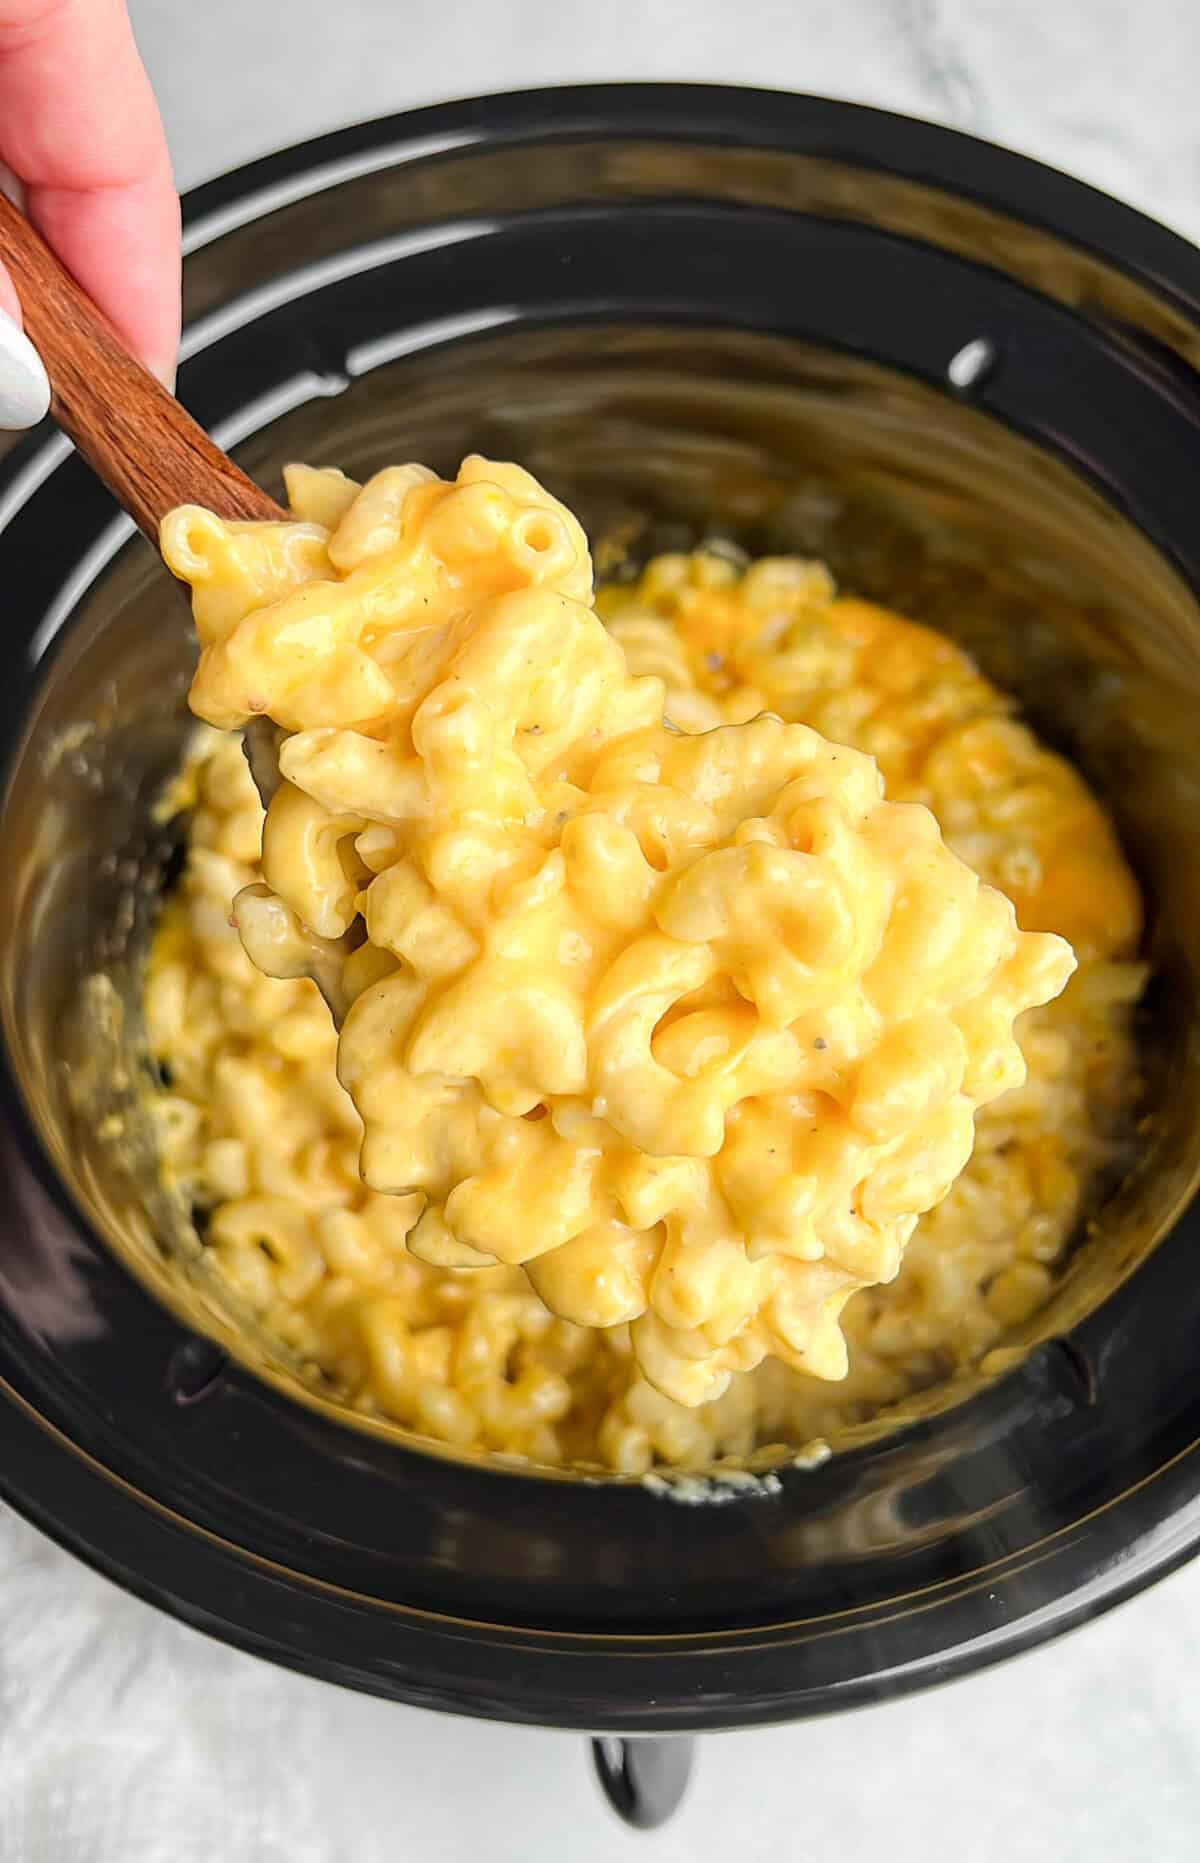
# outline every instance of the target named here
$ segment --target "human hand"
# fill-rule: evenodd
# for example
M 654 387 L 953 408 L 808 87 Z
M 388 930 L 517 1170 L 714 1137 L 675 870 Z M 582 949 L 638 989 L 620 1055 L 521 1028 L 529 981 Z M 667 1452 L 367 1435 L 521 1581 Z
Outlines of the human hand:
M 24 212 L 138 357 L 168 386 L 173 380 L 180 325 L 180 209 L 157 106 L 135 44 L 124 0 L 0 0 L 0 161 L 11 171 Z M 0 264 L 0 429 L 32 427 L 48 411 L 50 392 L 41 360 L 20 329 L 20 305 L 11 280 Z

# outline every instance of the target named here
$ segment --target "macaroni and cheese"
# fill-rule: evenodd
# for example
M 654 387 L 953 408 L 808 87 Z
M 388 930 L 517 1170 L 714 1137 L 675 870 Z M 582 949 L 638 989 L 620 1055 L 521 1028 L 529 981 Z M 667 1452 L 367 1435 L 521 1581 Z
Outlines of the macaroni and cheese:
M 1136 1085 L 1130 1018 L 1141 987 L 1138 892 L 1104 814 L 1076 774 L 1011 717 L 1012 706 L 944 636 L 835 594 L 824 570 L 799 560 L 746 566 L 724 554 L 656 559 L 634 583 L 600 590 L 598 608 L 635 672 L 665 679 L 668 714 L 685 729 L 704 729 L 770 709 L 879 756 L 892 797 L 925 801 L 960 856 L 1017 900 L 1022 923 L 1066 935 L 1081 961 L 1063 996 L 1020 1021 L 1028 1078 L 978 1114 L 974 1153 L 945 1200 L 919 1220 L 894 1282 L 855 1294 L 843 1312 L 850 1372 L 833 1385 L 771 1360 L 733 1380 L 720 1400 L 686 1410 L 650 1387 L 632 1360 L 626 1326 L 587 1330 L 552 1318 L 517 1268 L 439 1269 L 412 1257 L 404 1246 L 421 1204 L 368 1191 L 356 1169 L 362 1124 L 335 1074 L 337 1037 L 312 983 L 271 981 L 251 965 L 229 920 L 234 897 L 259 879 L 263 810 L 235 738 L 202 729 L 171 801 L 188 819 L 189 855 L 181 884 L 166 906 L 148 966 L 145 1005 L 150 1042 L 168 1080 L 156 1103 L 164 1168 L 196 1205 L 209 1261 L 243 1314 L 288 1351 L 299 1370 L 356 1407 L 448 1444 L 640 1474 L 659 1462 L 693 1467 L 766 1444 L 827 1437 L 908 1393 L 969 1367 L 1049 1295 L 1056 1264 L 1118 1148 Z
M 893 1280 L 918 1218 L 944 1198 L 972 1152 L 975 1112 L 1025 1079 L 1014 1019 L 1059 994 L 1075 962 L 1056 931 L 1019 929 L 1012 902 L 946 847 L 934 815 L 922 803 L 887 800 L 874 759 L 767 709 L 732 721 L 666 720 L 662 677 L 635 673 L 592 609 L 591 561 L 578 523 L 521 469 L 470 458 L 450 484 L 415 466 L 388 469 L 360 488 L 338 474 L 293 469 L 288 484 L 297 524 L 233 525 L 189 507 L 163 524 L 164 556 L 193 587 L 201 650 L 191 703 L 211 723 L 228 729 L 264 715 L 280 727 L 279 776 L 262 832 L 263 883 L 240 892 L 234 909 L 248 954 L 276 979 L 315 978 L 341 1024 L 337 1068 L 364 1124 L 360 1169 L 369 1189 L 394 1197 L 408 1252 L 435 1269 L 523 1267 L 556 1318 L 590 1329 L 626 1324 L 641 1373 L 663 1396 L 688 1407 L 708 1402 L 769 1355 L 824 1379 L 847 1371 L 840 1312 L 855 1290 Z

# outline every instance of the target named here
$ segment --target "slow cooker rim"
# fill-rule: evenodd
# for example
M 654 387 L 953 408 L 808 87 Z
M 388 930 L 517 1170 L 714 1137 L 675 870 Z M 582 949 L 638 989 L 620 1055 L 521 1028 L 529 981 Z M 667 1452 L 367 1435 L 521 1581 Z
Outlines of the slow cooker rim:
M 1063 238 L 1172 298 L 1194 317 L 1200 316 L 1200 247 L 1150 214 L 1036 157 L 923 117 L 820 94 L 747 85 L 648 80 L 555 85 L 486 93 L 370 118 L 264 155 L 195 186 L 183 195 L 185 253 L 197 250 L 241 220 L 394 162 L 406 148 L 408 161 L 452 149 L 585 138 L 728 142 L 832 159 L 945 189 L 947 182 L 928 165 L 940 152 L 954 150 L 954 192 Z
M 321 1680 L 437 1711 L 598 1734 L 681 1734 L 750 1728 L 873 1704 L 951 1682 L 1020 1654 L 1105 1614 L 1194 1557 L 1200 1539 L 1196 1444 L 1111 1504 L 1143 1515 L 1144 1532 L 1123 1533 L 1108 1556 L 1098 1556 L 1079 1535 L 1065 1541 L 1063 1550 L 1086 1578 L 1081 1585 L 1056 1588 L 1043 1607 L 987 1634 L 835 1685 L 796 1686 L 800 1637 L 721 1652 L 695 1638 L 696 1647 L 636 1650 L 634 1640 L 575 1634 L 566 1647 L 535 1631 L 494 1634 L 491 1627 L 418 1621 L 403 1626 L 407 1646 L 417 1651 L 411 1672 L 394 1661 L 386 1670 L 349 1659 L 339 1645 L 348 1623 L 370 1632 L 378 1607 L 291 1572 L 278 1578 L 266 1562 L 199 1534 L 156 1502 L 150 1505 L 64 1437 L 52 1464 L 53 1484 L 40 1480 L 37 1499 L 0 1466 L 0 1497 L 89 1568 L 195 1629 L 242 1650 Z M 1159 1509 L 1142 1498 L 1162 1481 L 1185 1473 L 1189 1524 L 1162 1547 Z M 6 1446 L 16 1460 L 42 1460 L 49 1426 L 23 1402 L 15 1409 L 17 1431 Z M 567 1686 L 531 1686 L 525 1670 L 518 1684 L 505 1663 L 520 1648 L 550 1659 L 555 1680 L 567 1673 Z M 697 1685 L 696 1657 L 721 1663 L 727 1685 L 710 1694 Z M 302 1586 L 309 1608 L 303 1649 L 283 1634 L 294 1621 L 296 1585 Z M 121 1524 L 99 1542 L 74 1524 L 97 1509 Z M 732 1703 L 729 1672 L 736 1658 L 753 1683 Z M 158 1571 L 172 1571 L 170 1587 L 149 1577 L 148 1545 Z M 656 1664 L 653 1693 L 640 1686 L 646 1657 Z M 970 1609 L 972 1586 L 948 1604 Z M 139 1547 L 136 1563 L 116 1550 L 133 1542 Z M 1 1378 L 0 1393 L 14 1395 Z

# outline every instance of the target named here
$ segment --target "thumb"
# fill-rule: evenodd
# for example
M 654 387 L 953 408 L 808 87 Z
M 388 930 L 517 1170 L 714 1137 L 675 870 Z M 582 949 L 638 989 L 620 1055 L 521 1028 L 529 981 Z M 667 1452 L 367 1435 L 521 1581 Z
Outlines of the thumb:
M 20 306 L 15 289 L 6 269 L 0 264 L 0 430 L 20 431 L 37 425 L 48 413 L 51 396 L 50 385 L 40 355 L 22 331 Z

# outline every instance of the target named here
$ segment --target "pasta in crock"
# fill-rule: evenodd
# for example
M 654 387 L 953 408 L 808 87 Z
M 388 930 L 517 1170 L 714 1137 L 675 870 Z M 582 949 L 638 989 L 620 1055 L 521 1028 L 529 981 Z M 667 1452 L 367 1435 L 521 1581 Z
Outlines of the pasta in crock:
M 232 526 L 191 507 L 164 522 L 163 555 L 193 585 L 201 652 L 191 703 L 210 723 L 227 728 L 263 714 L 280 727 L 279 783 L 266 812 L 260 886 L 240 894 L 235 909 L 248 953 L 274 977 L 316 976 L 342 1023 L 337 1068 L 365 1126 L 360 1168 L 369 1188 L 421 1204 L 406 1238 L 409 1252 L 434 1267 L 519 1266 L 555 1316 L 591 1328 L 627 1323 L 641 1373 L 668 1399 L 701 1405 L 769 1354 L 825 1379 L 846 1372 L 840 1312 L 854 1290 L 893 1279 L 917 1219 L 945 1196 L 972 1151 L 975 1112 L 1025 1078 L 1014 1019 L 1060 992 L 1075 963 L 1060 935 L 1019 930 L 1012 904 L 948 849 L 928 808 L 887 800 L 873 759 L 770 712 L 696 732 L 665 722 L 663 681 L 629 672 L 620 646 L 592 611 L 591 564 L 578 523 L 521 469 L 470 458 L 450 484 L 416 467 L 389 468 L 360 490 L 338 475 L 295 475 L 291 496 L 337 522 Z
M 974 1152 L 946 1199 L 919 1220 L 894 1282 L 853 1296 L 842 1315 L 851 1360 L 845 1381 L 826 1384 L 772 1359 L 733 1380 L 721 1399 L 686 1410 L 646 1384 L 630 1354 L 627 1326 L 588 1330 L 552 1319 L 517 1268 L 437 1269 L 412 1257 L 404 1246 L 420 1203 L 368 1192 L 356 1170 L 362 1124 L 335 1074 L 336 1033 L 313 984 L 267 980 L 250 963 L 229 920 L 234 896 L 260 878 L 262 809 L 236 739 L 201 730 L 170 805 L 188 811 L 189 855 L 180 887 L 166 906 L 147 970 L 146 1017 L 152 1047 L 170 1082 L 156 1098 L 164 1168 L 198 1207 L 210 1263 L 261 1327 L 350 1405 L 453 1445 L 640 1474 L 659 1462 L 692 1467 L 774 1442 L 805 1444 L 970 1365 L 1041 1304 L 1091 1191 L 1118 1149 L 1137 1075 L 1129 1021 L 1145 975 L 1135 958 L 1140 926 L 1138 891 L 1103 812 L 1072 769 L 1011 717 L 1012 706 L 943 635 L 837 595 L 821 566 L 790 559 L 750 565 L 701 553 L 654 560 L 636 582 L 600 590 L 597 607 L 635 672 L 665 679 L 668 714 L 684 729 L 704 729 L 771 709 L 878 756 L 892 797 L 924 801 L 961 857 L 1016 899 L 1023 924 L 1064 934 L 1081 965 L 1060 999 L 1020 1020 L 1028 1078 L 978 1114 Z M 308 1265 L 301 1282 L 266 1222 L 279 1219 Z

